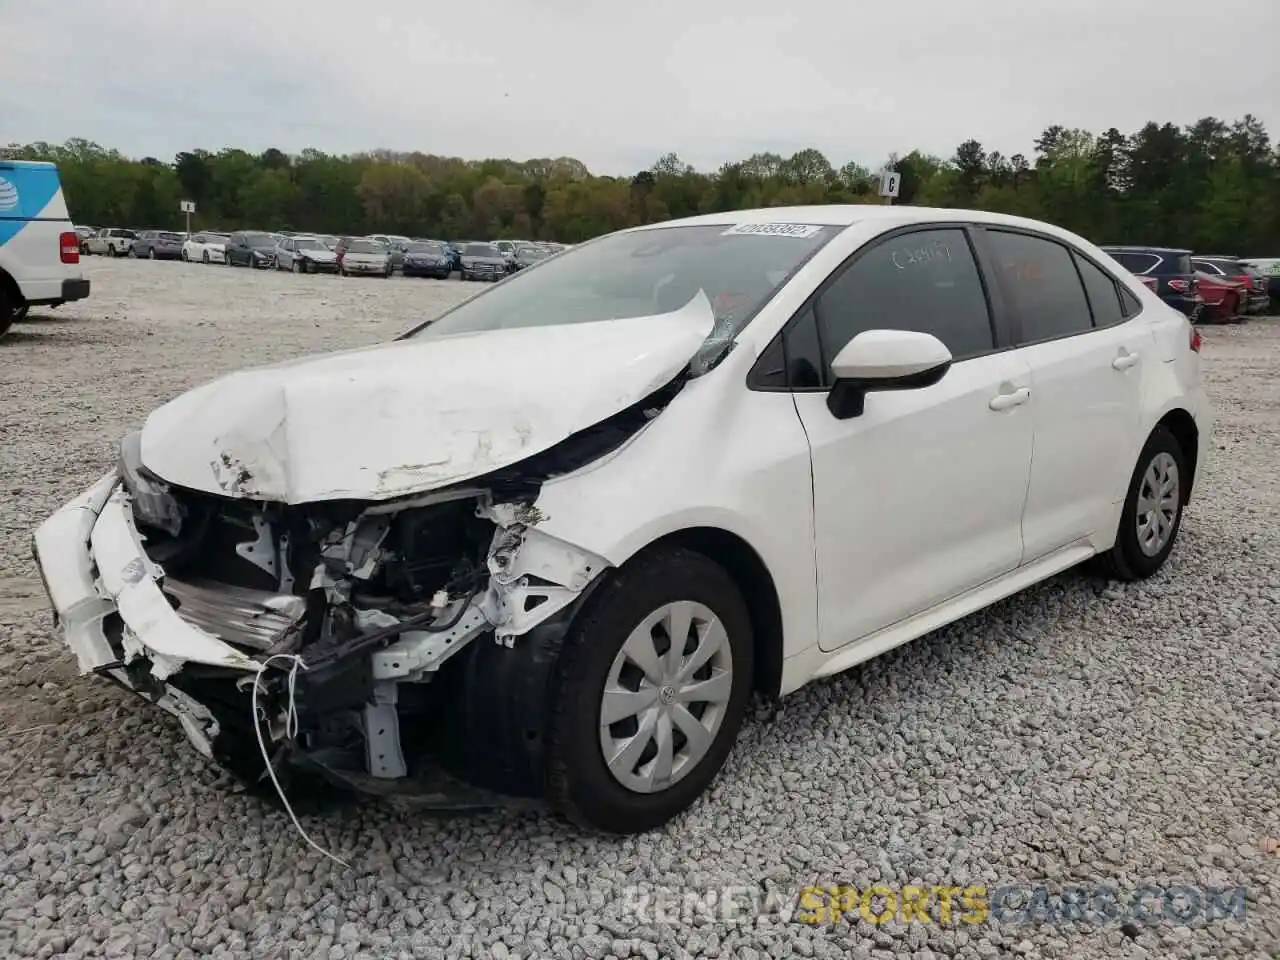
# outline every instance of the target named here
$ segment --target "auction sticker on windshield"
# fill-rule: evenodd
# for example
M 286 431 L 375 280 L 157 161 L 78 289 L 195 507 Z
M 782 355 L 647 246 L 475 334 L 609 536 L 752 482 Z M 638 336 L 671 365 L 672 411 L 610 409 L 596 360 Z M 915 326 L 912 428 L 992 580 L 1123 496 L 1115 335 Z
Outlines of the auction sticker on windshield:
M 792 223 L 744 223 L 734 225 L 723 231 L 722 236 L 735 235 L 752 235 L 775 236 L 798 238 L 808 238 L 819 232 L 823 228 L 819 225 Z

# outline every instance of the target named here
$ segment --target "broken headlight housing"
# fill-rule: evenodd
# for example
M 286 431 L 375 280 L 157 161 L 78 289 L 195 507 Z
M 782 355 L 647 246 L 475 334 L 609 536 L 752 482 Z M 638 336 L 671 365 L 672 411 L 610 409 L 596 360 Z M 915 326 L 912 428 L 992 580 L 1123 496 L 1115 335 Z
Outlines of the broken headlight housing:
M 180 504 L 169 492 L 168 485 L 145 469 L 141 461 L 141 431 L 136 431 L 127 435 L 121 443 L 117 467 L 117 471 L 122 483 L 131 496 L 136 518 L 145 526 L 164 531 L 171 536 L 177 536 L 181 527 L 183 516 Z

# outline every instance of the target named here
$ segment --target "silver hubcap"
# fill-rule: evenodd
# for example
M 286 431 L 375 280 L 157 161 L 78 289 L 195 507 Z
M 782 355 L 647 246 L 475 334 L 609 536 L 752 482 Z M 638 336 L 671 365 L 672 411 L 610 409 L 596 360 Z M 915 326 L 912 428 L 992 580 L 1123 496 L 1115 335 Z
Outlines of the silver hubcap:
M 727 633 L 721 621 L 708 607 L 688 600 L 669 603 L 649 615 L 631 632 L 613 662 L 605 683 L 600 712 L 600 742 L 604 758 L 613 777 L 624 787 L 638 793 L 651 793 L 666 789 L 692 771 L 708 752 L 723 720 L 732 689 L 732 655 Z
M 1138 542 L 1143 554 L 1149 557 L 1157 555 L 1167 545 L 1173 534 L 1174 524 L 1178 513 L 1180 496 L 1178 466 L 1171 454 L 1162 452 L 1153 459 L 1143 476 L 1137 499 L 1136 518 Z

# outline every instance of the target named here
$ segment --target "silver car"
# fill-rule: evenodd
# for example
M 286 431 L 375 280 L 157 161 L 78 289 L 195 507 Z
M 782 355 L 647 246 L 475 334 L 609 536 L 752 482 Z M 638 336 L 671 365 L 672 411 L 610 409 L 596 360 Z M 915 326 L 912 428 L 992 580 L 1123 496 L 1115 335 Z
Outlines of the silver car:
M 296 273 L 337 272 L 338 266 L 336 253 L 318 238 L 309 236 L 283 237 L 277 244 L 275 250 L 275 269 L 286 270 Z
M 386 246 L 373 240 L 353 239 L 346 243 L 340 263 L 341 276 L 362 275 L 376 275 L 384 277 L 390 277 L 393 271 L 390 249 Z

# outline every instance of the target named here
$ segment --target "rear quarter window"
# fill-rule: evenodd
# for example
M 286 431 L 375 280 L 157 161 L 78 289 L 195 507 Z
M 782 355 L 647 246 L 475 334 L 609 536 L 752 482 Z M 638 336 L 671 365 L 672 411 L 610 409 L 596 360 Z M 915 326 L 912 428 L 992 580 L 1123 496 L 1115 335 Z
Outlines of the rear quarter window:
M 1160 258 L 1152 254 L 1132 252 L 1110 252 L 1110 257 L 1133 274 L 1143 274 L 1159 263 Z

